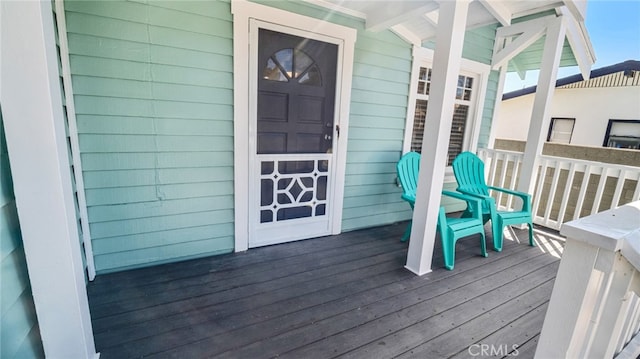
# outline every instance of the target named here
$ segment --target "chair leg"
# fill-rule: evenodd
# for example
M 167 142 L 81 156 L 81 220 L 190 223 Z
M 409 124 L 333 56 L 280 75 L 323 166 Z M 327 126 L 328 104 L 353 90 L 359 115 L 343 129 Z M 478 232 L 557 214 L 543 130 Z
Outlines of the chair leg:
M 481 237 L 480 239 L 481 243 L 481 255 L 486 258 L 488 255 L 486 249 L 486 238 L 484 232 L 484 231 L 480 233 Z
M 408 225 L 401 239 L 402 242 L 406 242 L 410 237 L 412 228 L 412 221 L 409 221 Z
M 453 270 L 454 266 L 455 254 L 455 241 L 453 235 L 446 230 L 441 232 L 441 236 L 443 253 L 443 257 L 445 265 L 445 268 L 449 270 Z
M 492 220 L 492 224 L 493 240 L 494 251 L 499 252 L 503 251 L 502 250 L 503 244 L 503 235 L 504 227 L 501 222 L 500 220 L 496 221 Z
M 531 222 L 530 222 L 526 224 L 528 224 L 529 232 L 529 245 L 533 247 L 537 246 L 536 245 L 535 242 L 533 238 L 533 227 Z

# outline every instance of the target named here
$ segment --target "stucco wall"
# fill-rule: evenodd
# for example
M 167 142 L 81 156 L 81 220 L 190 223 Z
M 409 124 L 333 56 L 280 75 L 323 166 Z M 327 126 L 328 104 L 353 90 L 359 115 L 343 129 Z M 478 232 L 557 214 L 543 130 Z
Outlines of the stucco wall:
M 556 89 L 551 107 L 551 117 L 576 118 L 571 144 L 589 146 L 602 146 L 609 119 L 621 119 L 636 120 L 640 119 L 640 87 L 612 87 L 606 88 Z M 530 94 L 502 101 L 496 125 L 496 138 L 520 140 L 526 140 L 535 94 Z

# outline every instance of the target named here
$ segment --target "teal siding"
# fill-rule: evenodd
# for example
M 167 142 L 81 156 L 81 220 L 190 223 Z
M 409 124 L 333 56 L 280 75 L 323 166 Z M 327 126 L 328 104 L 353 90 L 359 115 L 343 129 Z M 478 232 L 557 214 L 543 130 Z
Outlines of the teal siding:
M 65 5 L 81 154 L 96 266 L 99 273 L 233 251 L 233 45 L 232 20 L 229 2 L 101 2 L 67 1 Z M 343 231 L 407 220 L 411 214 L 410 208 L 400 200 L 400 190 L 395 183 L 395 164 L 400 157 L 405 128 L 411 65 L 411 46 L 389 31 L 377 33 L 366 32 L 361 20 L 327 11 L 307 3 L 267 1 L 267 5 L 358 29 L 354 63 L 343 219 Z M 471 30 L 464 55 L 486 64 L 490 60 L 493 27 Z M 489 116 L 495 94 L 486 100 L 485 117 Z
M 0 115 L 0 358 L 40 358 L 44 357 L 30 286 L 13 189 L 11 174 L 1 114 Z
M 494 24 L 480 28 L 470 30 L 465 33 L 465 38 L 462 55 L 464 58 L 485 64 L 490 64 L 492 59 L 495 36 L 498 25 Z
M 481 126 L 478 141 L 478 148 L 487 148 L 489 144 L 489 140 L 494 110 L 495 102 L 498 96 L 502 96 L 498 92 L 499 71 L 491 71 L 488 81 L 484 106 Z
M 176 2 L 66 1 L 65 8 L 81 155 L 96 269 L 99 273 L 233 251 L 233 57 L 232 21 L 229 2 Z

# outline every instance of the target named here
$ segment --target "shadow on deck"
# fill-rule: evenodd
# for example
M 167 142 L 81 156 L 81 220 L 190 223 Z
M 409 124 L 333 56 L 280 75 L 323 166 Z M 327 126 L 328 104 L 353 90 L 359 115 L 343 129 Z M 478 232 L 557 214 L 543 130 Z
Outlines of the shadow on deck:
M 559 258 L 564 243 L 555 239 L 557 235 L 536 231 L 537 248 L 527 246 L 526 231 L 509 230 L 502 253 L 489 250 L 489 258 L 480 257 L 477 236 L 457 242 L 455 270 L 444 270 L 439 240 L 436 245 L 433 272 L 419 278 L 403 268 L 408 244 L 399 241 L 405 227 L 401 224 L 351 232 L 340 235 L 254 249 L 247 252 L 207 258 L 99 276 L 88 287 L 96 344 L 102 358 L 166 357 L 187 358 L 213 357 L 248 358 L 284 357 L 289 358 L 329 358 L 333 357 L 376 358 L 406 357 L 435 358 L 481 357 L 483 347 L 487 356 L 528 358 L 533 356 L 559 264 Z M 487 248 L 492 249 L 490 231 L 487 231 Z

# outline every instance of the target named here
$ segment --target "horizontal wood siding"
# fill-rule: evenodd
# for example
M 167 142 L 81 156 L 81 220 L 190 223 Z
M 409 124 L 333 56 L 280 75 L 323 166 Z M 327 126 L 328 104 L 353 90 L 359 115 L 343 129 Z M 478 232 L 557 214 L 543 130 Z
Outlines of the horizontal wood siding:
M 478 148 L 487 148 L 489 145 L 489 140 L 494 113 L 494 110 L 497 96 L 499 96 L 498 91 L 499 71 L 491 71 L 488 80 L 485 101 L 483 106 L 482 119 L 478 140 Z
M 16 206 L 1 113 L 0 116 L 0 358 L 40 358 L 44 356 L 28 275 Z
M 66 102 L 67 96 L 66 89 L 63 82 L 64 81 L 62 67 L 62 56 L 60 46 L 59 30 L 57 26 L 57 15 L 55 6 L 53 6 L 55 30 L 57 57 L 59 69 L 59 80 L 62 98 L 62 104 L 66 137 L 67 150 L 70 166 L 70 177 L 72 181 L 72 188 L 74 199 L 74 205 L 76 220 L 76 225 L 78 232 L 78 239 L 81 250 L 81 254 L 85 278 L 85 282 L 88 282 L 87 262 L 86 251 L 84 247 L 82 222 L 80 211 L 80 204 L 78 194 L 78 189 L 76 181 L 76 171 L 80 170 L 74 166 L 73 156 L 72 141 L 69 120 L 69 111 Z
M 343 229 L 348 230 L 373 226 L 377 224 L 386 224 L 410 218 L 411 211 L 407 203 L 400 199 L 401 191 L 396 184 L 396 163 L 400 158 L 405 127 L 411 66 L 411 46 L 392 34 L 382 34 L 366 32 L 359 28 L 355 52 L 353 82 L 345 190 L 343 221 Z
M 80 146 L 96 269 L 99 273 L 233 251 L 233 94 L 232 21 L 229 2 L 173 1 L 144 3 L 117 1 L 66 1 L 65 7 Z
M 489 65 L 491 63 L 496 32 L 498 24 L 494 24 L 484 27 L 467 31 L 465 35 L 465 41 L 463 49 L 463 57 L 478 62 Z M 488 143 L 489 139 L 494 107 L 497 94 L 499 72 L 492 71 L 489 78 L 486 91 L 485 101 L 478 110 L 482 112 L 482 118 L 477 147 L 486 147 Z

